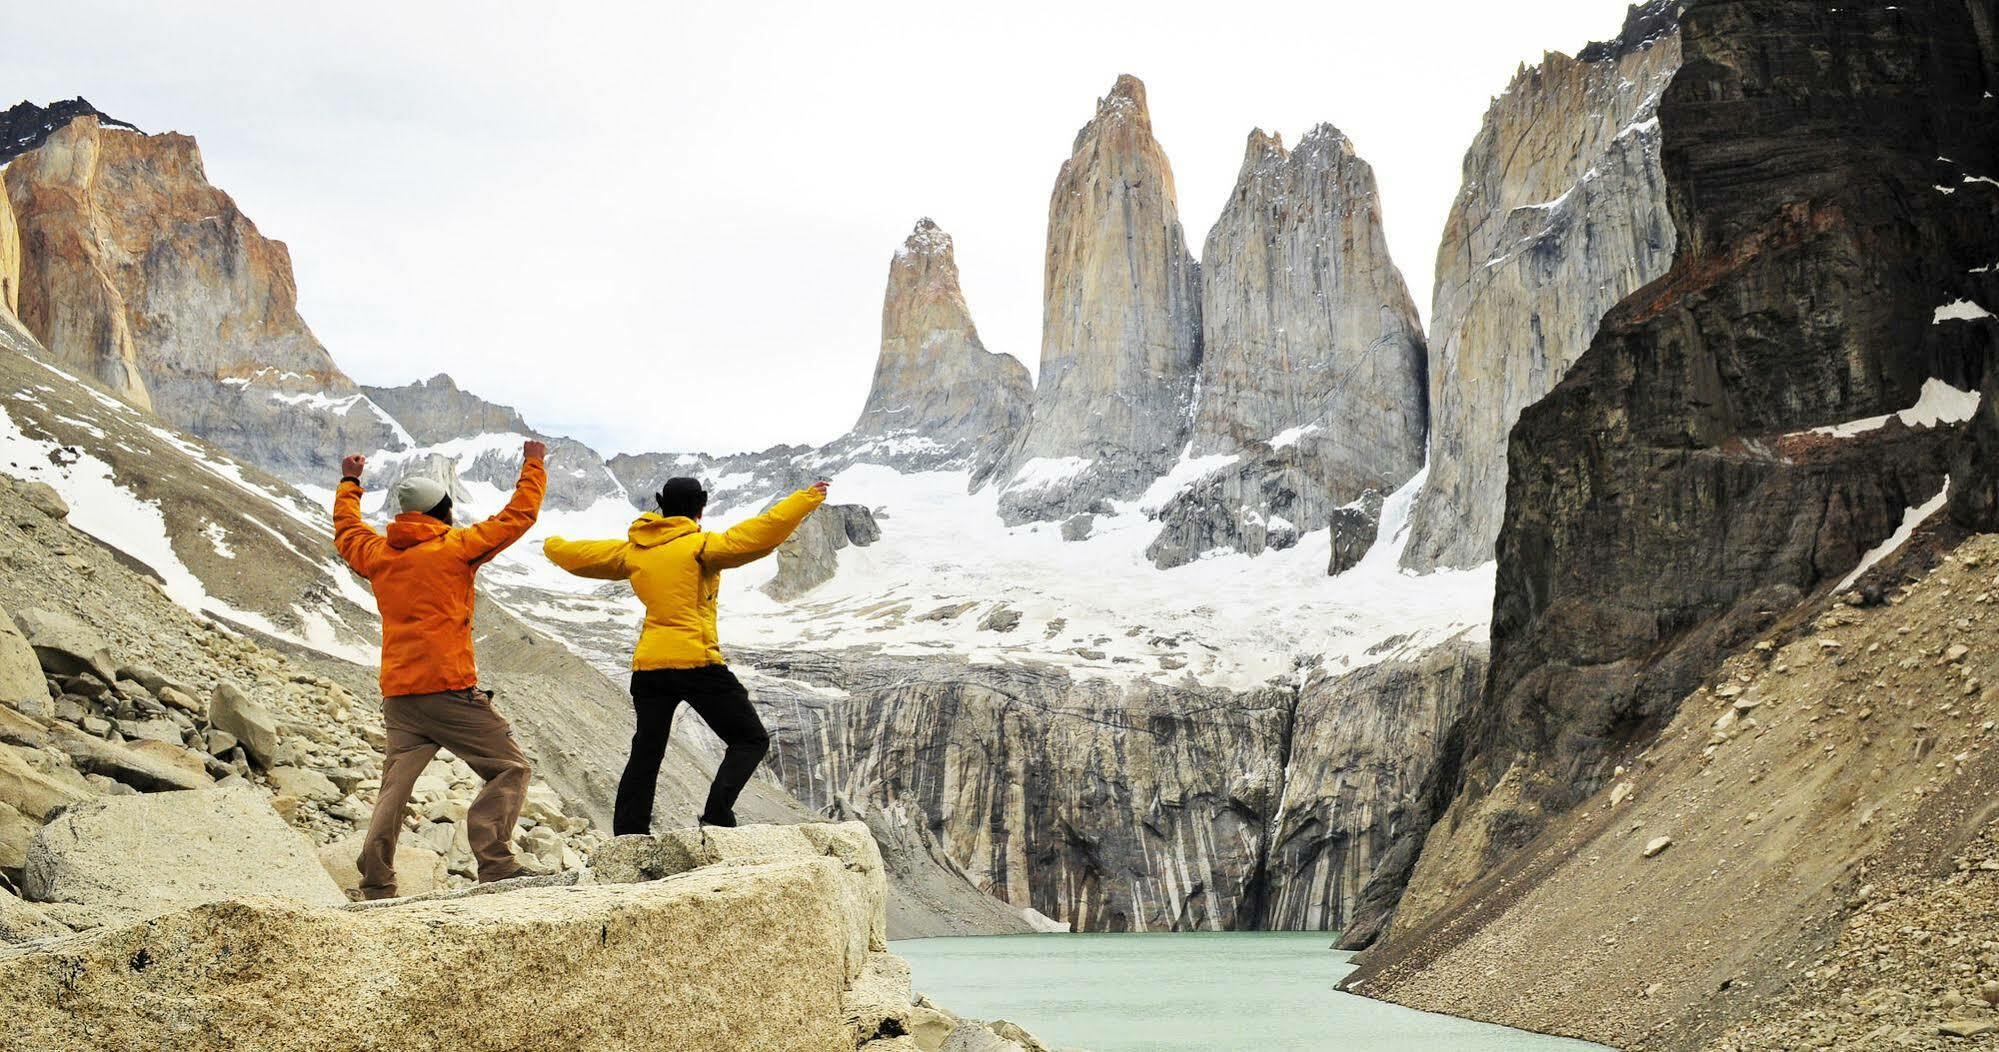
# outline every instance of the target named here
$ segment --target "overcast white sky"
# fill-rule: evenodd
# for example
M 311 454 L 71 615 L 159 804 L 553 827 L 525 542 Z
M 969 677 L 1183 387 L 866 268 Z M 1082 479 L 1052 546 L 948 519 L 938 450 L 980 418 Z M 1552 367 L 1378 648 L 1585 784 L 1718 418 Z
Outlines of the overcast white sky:
M 210 178 L 294 256 L 304 316 L 358 381 L 393 385 L 446 370 L 468 389 L 520 408 L 533 425 L 614 451 L 743 449 L 834 438 L 857 416 L 873 368 L 887 260 L 917 217 L 928 214 L 954 235 L 968 300 L 988 348 L 1037 362 L 1047 193 L 1076 131 L 1120 71 L 1146 81 L 1156 130 L 1175 170 L 1182 222 L 1196 254 L 1230 190 L 1251 127 L 1278 130 L 1289 143 L 1319 120 L 1342 127 L 1377 171 L 1390 244 L 1426 318 L 1436 244 L 1468 144 L 1488 103 L 1522 62 L 1616 34 L 1625 0 L 1258 3 L 577 3 L 66 3 L 9 5 L 6 102 L 80 95 L 149 131 L 182 130 L 199 138 Z

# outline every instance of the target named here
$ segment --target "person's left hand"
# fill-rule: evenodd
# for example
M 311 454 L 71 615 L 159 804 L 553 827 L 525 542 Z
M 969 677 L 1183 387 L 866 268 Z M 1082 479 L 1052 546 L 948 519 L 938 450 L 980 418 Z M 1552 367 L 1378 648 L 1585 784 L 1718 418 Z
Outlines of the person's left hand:
M 342 477 L 359 479 L 362 475 L 365 468 L 366 457 L 359 454 L 349 454 L 342 460 Z
M 830 483 L 826 480 L 822 479 L 814 482 L 810 488 L 813 491 L 823 498 L 827 495 Z
M 524 442 L 523 447 L 524 459 L 530 461 L 542 460 L 546 453 L 546 446 L 544 442 L 530 439 Z

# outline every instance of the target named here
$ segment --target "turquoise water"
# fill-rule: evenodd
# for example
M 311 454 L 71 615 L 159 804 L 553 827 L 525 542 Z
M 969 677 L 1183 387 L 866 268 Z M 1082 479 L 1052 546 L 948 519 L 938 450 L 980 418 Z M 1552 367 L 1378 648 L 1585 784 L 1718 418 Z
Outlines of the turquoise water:
M 962 1016 L 1013 1020 L 1054 1049 L 1079 1048 L 1095 1052 L 1293 1052 L 1580 1052 L 1604 1047 L 1431 1014 L 1337 992 L 1333 986 L 1351 970 L 1348 953 L 1331 951 L 1328 933 L 1042 934 L 900 941 L 891 948 L 911 962 L 916 990 Z

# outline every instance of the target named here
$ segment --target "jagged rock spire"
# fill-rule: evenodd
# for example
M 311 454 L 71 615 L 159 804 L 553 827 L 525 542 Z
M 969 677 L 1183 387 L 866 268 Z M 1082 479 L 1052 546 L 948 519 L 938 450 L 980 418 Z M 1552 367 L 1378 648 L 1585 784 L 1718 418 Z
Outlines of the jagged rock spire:
M 1042 351 L 1032 419 L 1009 455 L 1001 510 L 1012 521 L 1051 518 L 1082 510 L 1109 497 L 1133 496 L 1171 463 L 1183 444 L 1188 404 L 1200 355 L 1199 271 L 1179 224 L 1171 166 L 1153 135 L 1144 87 L 1136 77 L 1120 76 L 1074 141 L 1071 157 L 1062 164 L 1051 196 L 1046 255 Z
M 1163 531 L 1147 552 L 1161 567 L 1179 565 L 1214 547 L 1252 553 L 1293 543 L 1299 533 L 1325 528 L 1335 509 L 1364 495 L 1390 493 L 1422 467 L 1425 433 L 1425 345 L 1419 318 L 1386 243 L 1373 173 L 1335 126 L 1320 123 L 1289 152 L 1278 135 L 1251 131 L 1237 183 L 1205 245 L 1202 283 L 1203 347 L 1190 444 L 1192 454 L 1242 454 L 1226 475 L 1183 490 L 1158 511 Z
M 1419 317 L 1386 244 L 1373 172 L 1336 127 L 1320 123 L 1288 152 L 1280 137 L 1255 129 L 1248 139 L 1238 181 L 1205 245 L 1202 308 L 1204 341 L 1193 433 L 1194 453 L 1231 452 L 1295 428 L 1336 429 L 1348 439 L 1340 453 L 1375 488 L 1405 479 L 1421 465 L 1424 432 L 1423 341 Z M 1358 492 L 1334 497 L 1343 504 Z
M 883 307 L 880 350 L 869 395 L 853 431 L 855 437 L 917 436 L 945 446 L 955 456 L 996 455 L 1027 419 L 1032 384 L 1025 366 L 1011 356 L 989 352 L 979 337 L 961 289 L 951 236 L 927 217 L 920 220 L 890 261 Z

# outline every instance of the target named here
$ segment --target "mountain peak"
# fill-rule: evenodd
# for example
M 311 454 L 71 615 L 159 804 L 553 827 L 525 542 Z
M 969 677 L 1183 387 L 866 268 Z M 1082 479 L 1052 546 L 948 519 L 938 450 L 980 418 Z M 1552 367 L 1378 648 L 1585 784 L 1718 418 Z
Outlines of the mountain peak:
M 75 99 L 61 100 L 42 106 L 25 100 L 0 113 L 0 165 L 20 154 L 38 148 L 54 133 L 80 117 L 94 117 L 102 124 L 140 131 L 136 126 L 104 113 L 79 95 Z
M 908 260 L 911 256 L 924 257 L 951 256 L 953 249 L 952 237 L 928 217 L 922 217 L 916 223 L 911 232 L 896 252 L 896 260 Z

